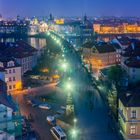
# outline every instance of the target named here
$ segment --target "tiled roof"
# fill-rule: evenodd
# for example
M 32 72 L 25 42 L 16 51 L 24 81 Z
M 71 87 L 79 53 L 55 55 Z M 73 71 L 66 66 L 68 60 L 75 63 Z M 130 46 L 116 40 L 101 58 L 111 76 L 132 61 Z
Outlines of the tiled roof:
M 0 56 L 0 62 L 2 62 L 4 67 L 3 66 L 4 70 L 6 68 L 19 67 L 21 66 L 13 59 L 14 58 Z M 14 66 L 7 67 L 7 63 L 11 61 L 14 61 Z
M 121 45 L 130 45 L 131 43 L 131 39 L 129 37 L 125 36 L 120 36 L 116 37 L 118 41 L 119 41 Z
M 8 95 L 5 93 L 1 93 L 0 96 L 0 104 L 2 104 L 14 110 L 17 110 L 17 106 L 13 101 L 13 100 L 12 96 Z
M 83 47 L 86 48 L 92 48 L 94 44 L 93 42 L 87 42 L 83 44 Z
M 121 93 L 123 94 L 119 97 L 121 101 L 125 107 L 140 107 L 140 88 L 134 90 L 133 91 L 129 91 L 125 93 Z
M 8 57 L 12 56 L 10 57 L 20 58 L 25 57 L 32 56 L 33 53 L 37 51 L 36 49 L 32 47 L 27 43 L 23 41 L 19 41 L 15 43 L 0 43 L 0 54 L 2 54 L 4 56 L 10 56 Z
M 138 40 L 133 41 L 135 40 L 133 40 L 131 44 L 132 45 L 128 45 L 130 46 L 123 50 L 125 51 L 122 53 L 122 56 L 127 57 L 133 57 L 140 56 L 140 41 Z
M 126 60 L 126 61 L 123 63 L 129 67 L 136 68 L 140 68 L 140 57 L 138 56 L 136 57 L 132 57 Z
M 96 50 L 100 53 L 106 53 L 115 52 L 115 50 L 113 46 L 113 45 L 106 43 L 99 45 L 95 45 Z

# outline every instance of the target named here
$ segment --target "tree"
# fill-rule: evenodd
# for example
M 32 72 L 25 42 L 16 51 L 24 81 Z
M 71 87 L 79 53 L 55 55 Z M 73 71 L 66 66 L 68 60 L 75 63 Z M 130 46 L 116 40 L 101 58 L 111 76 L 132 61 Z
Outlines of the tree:
M 124 70 L 122 69 L 120 65 L 118 65 L 110 67 L 108 75 L 108 79 L 112 82 L 117 86 L 118 86 L 119 81 L 120 83 L 121 78 L 124 74 Z

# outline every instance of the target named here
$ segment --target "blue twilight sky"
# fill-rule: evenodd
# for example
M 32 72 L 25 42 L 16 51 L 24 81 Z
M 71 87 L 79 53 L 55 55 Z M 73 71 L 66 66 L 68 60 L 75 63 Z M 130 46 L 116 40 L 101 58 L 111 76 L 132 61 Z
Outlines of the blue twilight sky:
M 140 0 L 0 0 L 0 14 L 1 14 L 5 17 L 13 17 L 17 15 L 18 14 L 22 16 L 42 16 L 49 15 L 49 13 L 51 13 L 56 16 L 81 16 L 85 14 L 85 13 L 89 16 L 136 16 L 140 17 Z

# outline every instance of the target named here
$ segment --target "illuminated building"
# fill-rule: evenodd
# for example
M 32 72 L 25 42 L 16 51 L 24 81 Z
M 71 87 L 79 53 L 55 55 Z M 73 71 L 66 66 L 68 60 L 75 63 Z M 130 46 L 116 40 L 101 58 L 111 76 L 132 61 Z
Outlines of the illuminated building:
M 93 28 L 96 33 L 103 34 L 114 34 L 129 33 L 140 33 L 140 25 L 136 24 L 134 24 L 122 23 L 124 24 L 116 25 L 110 24 L 112 25 L 108 24 L 93 24 Z
M 121 65 L 125 70 L 128 76 L 130 84 L 131 82 L 134 83 L 139 82 L 140 80 L 140 41 L 138 40 L 132 39 L 134 40 L 130 43 L 132 44 L 128 46 L 130 47 L 125 48 L 121 54 Z
M 139 95 L 140 89 L 138 88 L 132 90 L 130 91 L 125 91 L 127 92 L 123 93 L 122 94 L 119 98 L 119 109 L 118 107 L 119 113 L 119 121 L 118 119 L 121 134 L 122 134 L 125 140 L 139 140 L 140 138 L 140 101 L 139 103 L 140 99 L 140 93 Z
M 1 49 L 0 52 L 3 56 L 8 57 L 14 58 L 15 61 L 16 59 L 16 61 L 21 67 L 21 73 L 22 75 L 29 70 L 33 70 L 31 69 L 36 66 L 37 62 L 38 55 L 38 51 L 34 48 L 32 47 L 27 43 L 23 41 L 17 41 L 19 42 L 11 43 L 12 42 L 8 43 L 1 43 L 0 46 Z M 19 81 L 18 84 L 19 86 Z
M 48 26 L 47 23 L 43 22 L 41 22 L 39 26 L 39 32 L 46 32 L 48 30 Z
M 25 36 L 28 32 L 29 22 L 25 21 L 17 21 L 19 22 L 15 21 L 0 21 L 0 33 L 3 34 L 25 34 Z
M 62 18 L 58 19 L 53 20 L 55 21 L 55 24 L 61 25 L 59 24 L 64 24 L 64 19 Z
M 16 60 L 9 58 L 2 58 L 1 56 L 0 61 L 0 65 L 1 69 L 3 68 L 3 71 L 2 70 L 0 71 L 3 72 L 4 71 L 4 81 L 6 82 L 7 86 L 7 90 L 8 92 L 16 90 L 18 90 L 22 89 L 22 85 L 21 74 L 21 66 L 14 61 Z M 1 73 L 0 74 L 3 74 Z
M 86 43 L 83 48 L 83 56 L 85 60 L 85 62 L 92 65 L 92 69 L 96 69 L 98 70 L 100 69 L 111 65 L 120 63 L 120 57 L 119 52 L 116 51 L 116 49 L 113 44 L 108 44 L 110 43 L 101 42 L 103 43 L 94 44 L 90 43 Z

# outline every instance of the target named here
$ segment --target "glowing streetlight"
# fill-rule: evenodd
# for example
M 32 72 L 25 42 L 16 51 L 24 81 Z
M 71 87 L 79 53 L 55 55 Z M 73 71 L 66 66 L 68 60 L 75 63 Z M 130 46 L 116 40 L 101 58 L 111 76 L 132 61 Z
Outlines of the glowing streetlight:
M 75 124 L 77 121 L 77 119 L 75 117 L 73 121 L 74 121 Z
M 67 88 L 65 89 L 69 91 L 72 90 L 73 86 L 71 82 L 69 82 L 65 84 L 67 85 L 65 87 Z
M 74 139 L 76 139 L 78 135 L 78 129 L 75 128 L 71 130 L 71 137 Z
M 50 35 L 50 32 L 48 30 L 47 35 Z
M 68 64 L 67 63 L 63 63 L 62 66 L 62 68 L 65 72 L 68 67 Z

